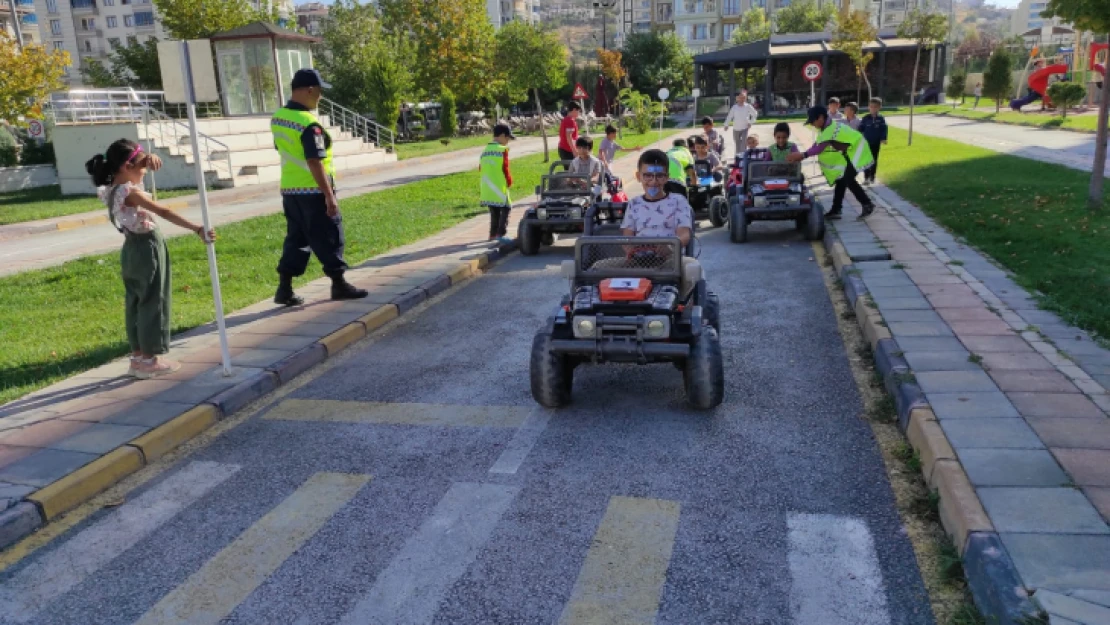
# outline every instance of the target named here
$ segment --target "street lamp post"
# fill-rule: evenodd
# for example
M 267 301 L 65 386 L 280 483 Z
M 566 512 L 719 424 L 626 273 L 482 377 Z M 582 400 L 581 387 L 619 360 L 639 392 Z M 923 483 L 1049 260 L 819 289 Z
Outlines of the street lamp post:
M 618 0 L 593 0 L 593 9 L 601 11 L 603 20 L 603 26 L 602 49 L 607 49 L 607 16 L 608 10 L 615 6 Z

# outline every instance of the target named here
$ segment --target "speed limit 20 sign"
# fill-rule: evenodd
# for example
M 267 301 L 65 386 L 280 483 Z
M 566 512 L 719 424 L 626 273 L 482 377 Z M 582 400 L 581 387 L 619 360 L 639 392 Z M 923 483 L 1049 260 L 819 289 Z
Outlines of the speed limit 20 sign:
M 815 82 L 821 78 L 823 71 L 821 63 L 817 61 L 809 61 L 803 66 L 802 71 L 803 77 L 810 82 Z

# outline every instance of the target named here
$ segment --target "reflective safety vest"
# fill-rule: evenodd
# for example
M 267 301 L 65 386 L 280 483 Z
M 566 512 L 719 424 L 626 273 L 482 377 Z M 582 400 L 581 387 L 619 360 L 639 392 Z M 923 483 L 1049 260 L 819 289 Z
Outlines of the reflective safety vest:
M 271 129 L 275 145 L 281 158 L 281 170 L 280 187 L 282 195 L 323 194 L 308 167 L 301 141 L 301 135 L 308 126 L 321 123 L 311 111 L 300 111 L 282 107 L 275 112 L 271 122 Z M 329 144 L 323 164 L 325 172 L 333 181 L 335 173 L 330 142 L 330 136 L 324 128 L 323 133 L 328 136 Z
M 778 147 L 777 143 L 772 143 L 768 149 L 771 155 L 771 160 L 775 162 L 786 162 L 788 156 L 791 152 L 795 145 L 793 142 L 788 142 L 786 147 L 781 149 Z
M 686 147 L 674 146 L 666 152 L 669 160 L 669 176 L 672 181 L 677 182 L 685 186 L 688 184 L 686 169 L 693 166 L 694 162 L 693 156 Z
M 485 148 L 480 158 L 480 206 L 511 206 L 511 200 L 507 180 L 503 169 L 505 154 L 508 148 L 496 142 L 491 142 Z
M 817 143 L 828 142 L 835 142 L 842 145 L 835 147 L 831 144 L 817 156 L 820 168 L 829 185 L 833 185 L 845 174 L 848 160 L 852 163 L 858 173 L 874 165 L 874 159 L 868 144 L 861 133 L 851 128 L 847 123 L 832 120 L 820 133 L 817 138 Z

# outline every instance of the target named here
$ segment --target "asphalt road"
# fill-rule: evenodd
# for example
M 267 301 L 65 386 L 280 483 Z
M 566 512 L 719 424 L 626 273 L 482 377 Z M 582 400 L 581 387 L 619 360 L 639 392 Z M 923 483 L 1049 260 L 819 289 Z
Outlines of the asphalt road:
M 934 623 L 911 546 L 901 527 L 879 453 L 866 421 L 812 247 L 784 224 L 757 224 L 750 244 L 732 245 L 722 230 L 704 230 L 702 261 L 712 288 L 721 294 L 727 389 L 724 404 L 707 414 L 684 405 L 681 376 L 671 365 L 579 367 L 571 406 L 556 412 L 538 408 L 530 397 L 528 367 L 531 339 L 567 287 L 557 267 L 572 254 L 568 241 L 531 258 L 516 255 L 330 362 L 321 374 L 142 485 L 120 507 L 103 509 L 0 574 L 0 621 L 45 625 L 198 624 L 398 624 L 639 623 L 777 625 L 926 625 Z

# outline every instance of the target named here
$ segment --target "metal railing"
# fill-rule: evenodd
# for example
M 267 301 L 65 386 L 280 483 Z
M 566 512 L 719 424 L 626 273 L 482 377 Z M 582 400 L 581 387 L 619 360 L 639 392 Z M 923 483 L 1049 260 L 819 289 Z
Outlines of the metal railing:
M 326 98 L 321 98 L 318 107 L 317 111 L 320 116 L 326 116 L 330 123 L 351 134 L 352 136 L 374 144 L 379 147 L 384 147 L 383 138 L 389 142 L 389 152 L 395 152 L 395 132 L 361 115 Z
M 129 88 L 121 90 L 75 90 L 52 93 L 45 107 L 46 119 L 53 124 L 79 125 L 101 123 L 135 123 L 144 125 L 146 142 L 182 155 L 192 154 L 191 142 L 186 141 L 191 135 L 187 124 L 170 114 L 170 110 L 180 114 L 186 113 L 184 105 L 166 104 L 162 91 L 139 91 Z M 206 170 L 215 171 L 218 178 L 234 179 L 230 148 L 226 144 L 203 133 L 197 132 L 201 154 L 193 156 L 202 162 Z

